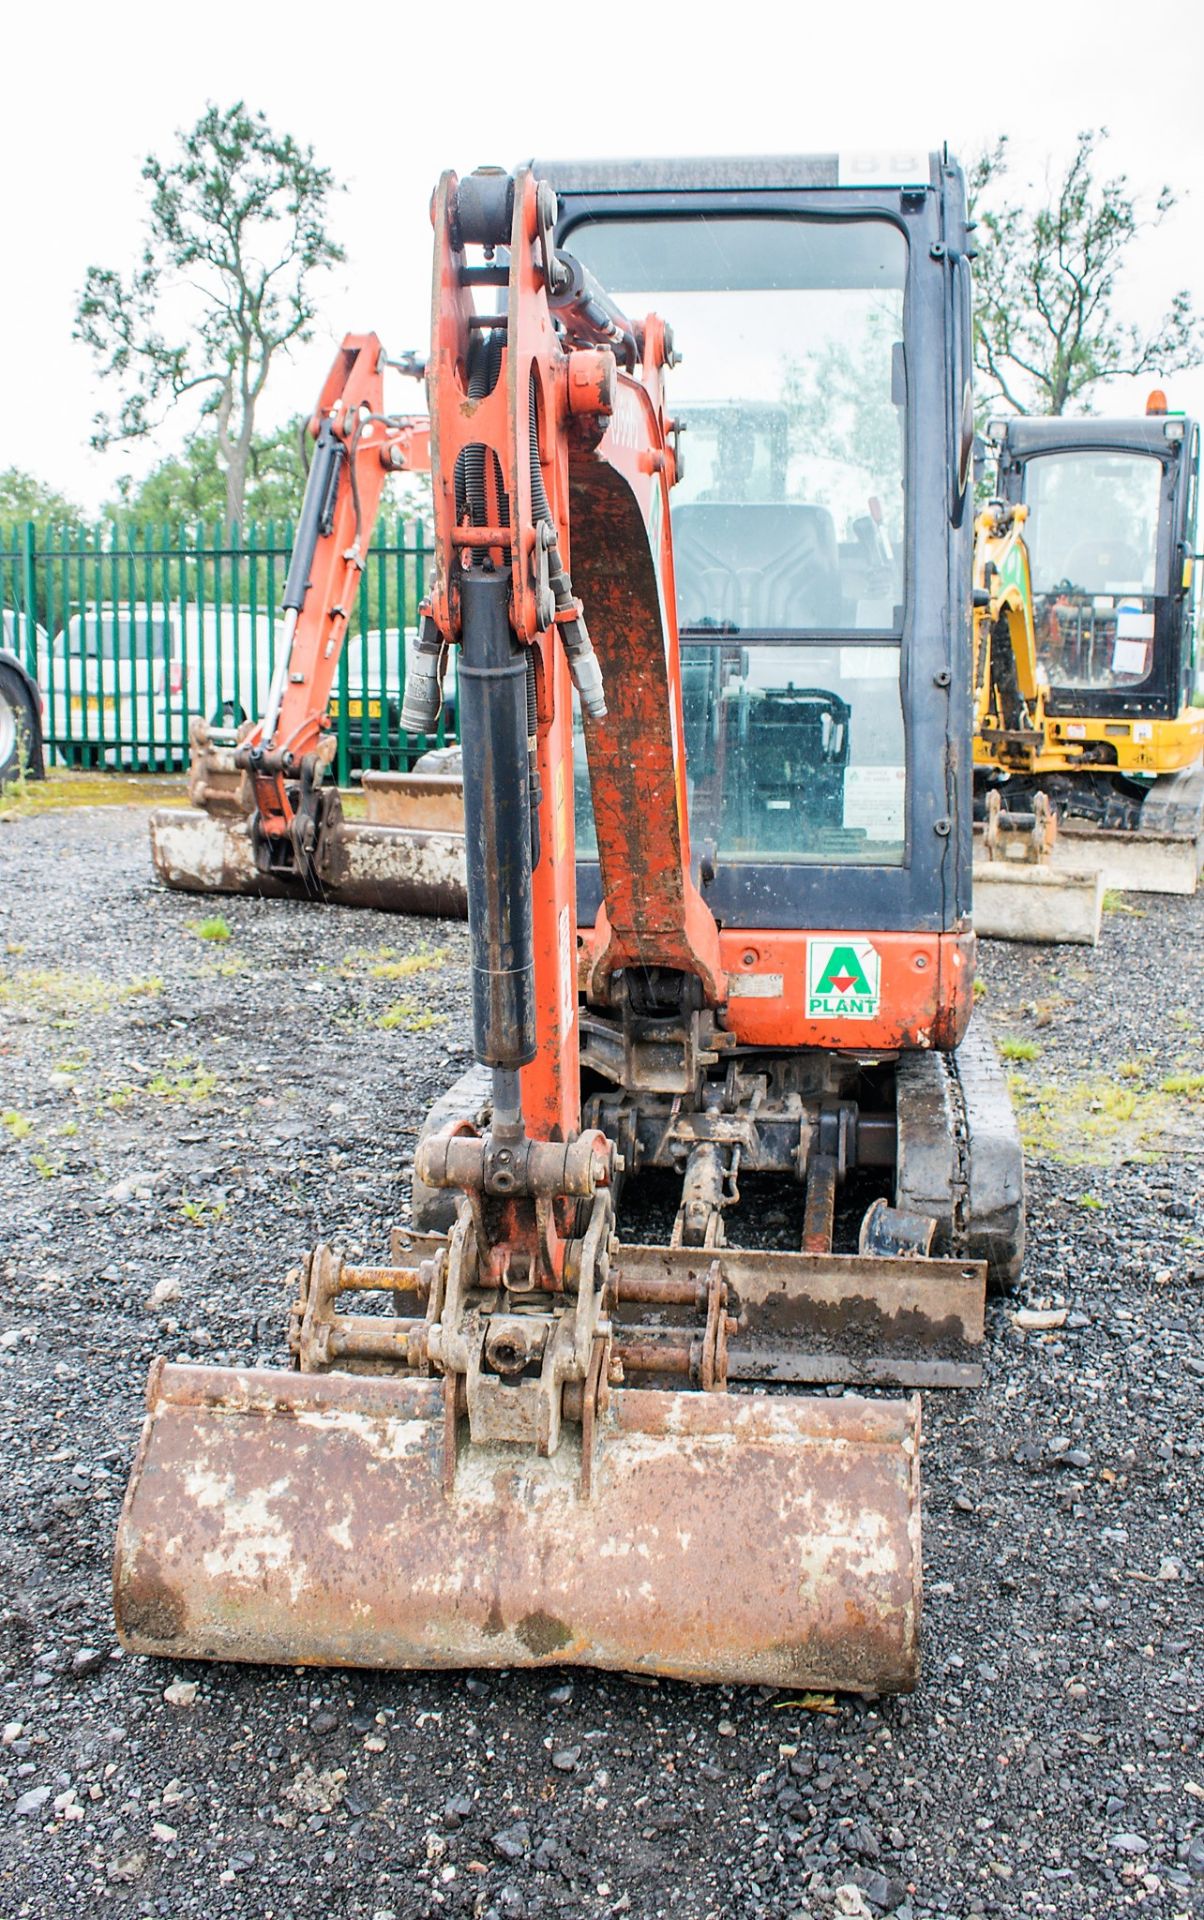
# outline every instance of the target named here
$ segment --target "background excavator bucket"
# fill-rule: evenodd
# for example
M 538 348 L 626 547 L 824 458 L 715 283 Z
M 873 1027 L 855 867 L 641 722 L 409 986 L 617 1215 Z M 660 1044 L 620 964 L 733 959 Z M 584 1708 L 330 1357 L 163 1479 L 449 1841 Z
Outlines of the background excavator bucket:
M 366 772 L 363 778 L 366 820 L 349 820 L 335 807 L 321 836 L 312 869 L 306 874 L 262 871 L 256 860 L 245 782 L 234 766 L 233 749 L 213 743 L 209 731 L 194 746 L 190 796 L 201 804 L 186 808 L 159 808 L 150 817 L 151 856 L 157 875 L 171 888 L 188 892 L 322 899 L 384 911 L 463 919 L 467 913 L 462 781 L 456 776 L 418 772 L 406 774 Z
M 134 1651 L 175 1657 L 420 1669 L 574 1664 L 708 1681 L 871 1691 L 904 1691 L 916 1683 L 920 1554 L 917 1401 L 616 1390 L 595 1425 L 589 1491 L 583 1491 L 582 1429 L 545 1459 L 514 1445 L 473 1446 L 447 1417 L 439 1379 L 204 1369 L 155 1363 L 143 1436 L 121 1518 L 114 1571 L 116 1616 L 122 1642 Z

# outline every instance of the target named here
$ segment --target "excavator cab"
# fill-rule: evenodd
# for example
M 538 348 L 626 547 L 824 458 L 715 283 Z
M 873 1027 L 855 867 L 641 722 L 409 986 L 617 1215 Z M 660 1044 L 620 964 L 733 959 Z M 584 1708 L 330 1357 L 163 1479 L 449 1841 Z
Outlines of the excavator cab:
M 1029 506 L 1026 534 L 1032 580 L 1038 661 L 1048 685 L 1047 711 L 1054 717 L 1180 723 L 1196 688 L 1195 549 L 1199 467 L 1199 427 L 1190 419 L 1164 411 L 1129 420 L 1010 420 L 999 427 L 999 496 Z
M 981 725 L 975 753 L 982 787 L 997 783 L 1009 809 L 1030 808 L 1041 790 L 1064 820 L 1162 838 L 1174 832 L 1189 848 L 1204 830 L 1204 781 L 1196 767 L 1204 742 L 1204 714 L 1192 705 L 1198 670 L 1196 559 L 1200 434 L 1195 421 L 1167 411 L 1164 396 L 1155 393 L 1144 416 L 1125 419 L 1016 418 L 991 423 L 990 436 L 997 448 L 1000 525 L 1022 507 L 1033 661 L 996 665 L 1005 687 L 1017 676 L 1027 688 L 1024 714 L 1016 705 L 1010 723 Z
M 294 1375 L 158 1365 L 117 1542 L 115 1606 L 126 1645 L 179 1656 L 419 1667 L 572 1663 L 714 1680 L 897 1691 L 915 1684 L 920 1593 L 919 1390 L 978 1382 L 986 1279 L 1013 1280 L 1024 1240 L 1020 1152 L 999 1067 L 971 1022 L 974 940 L 969 920 L 969 286 L 961 173 L 948 157 L 824 157 L 487 169 L 437 188 L 429 398 L 435 558 L 419 689 L 406 697 L 419 729 L 438 711 L 447 651 L 457 650 L 475 1069 L 435 1104 L 417 1145 L 410 1211 L 381 1267 L 353 1267 L 323 1247 L 306 1261 L 289 1329 Z M 668 1231 L 643 1240 L 625 1230 L 642 1183 L 655 1174 L 673 1195 Z M 787 1234 L 764 1244 L 765 1190 L 776 1191 Z M 362 422 L 339 407 L 331 431 L 362 451 Z

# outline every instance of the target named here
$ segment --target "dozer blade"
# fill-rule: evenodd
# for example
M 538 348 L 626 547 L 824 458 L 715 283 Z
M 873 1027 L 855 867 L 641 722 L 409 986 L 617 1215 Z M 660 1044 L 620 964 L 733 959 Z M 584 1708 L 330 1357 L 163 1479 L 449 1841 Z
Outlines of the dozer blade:
M 120 1521 L 114 1572 L 116 1619 L 123 1644 L 139 1652 L 185 1658 L 425 1669 L 575 1664 L 703 1681 L 866 1691 L 906 1691 L 916 1681 L 920 1570 L 919 1402 L 616 1389 L 597 1419 L 588 1492 L 583 1492 L 582 1429 L 545 1459 L 512 1445 L 473 1445 L 448 1417 L 438 1379 L 190 1368 L 155 1362 L 145 1427 Z
M 321 853 L 313 876 L 261 871 L 257 866 L 248 818 L 190 808 L 155 810 L 150 821 L 152 857 L 156 872 L 169 887 L 187 892 L 245 894 L 274 898 L 318 898 L 341 904 L 394 912 L 463 919 L 466 913 L 463 835 L 453 831 L 398 827 L 340 819 L 323 838 Z

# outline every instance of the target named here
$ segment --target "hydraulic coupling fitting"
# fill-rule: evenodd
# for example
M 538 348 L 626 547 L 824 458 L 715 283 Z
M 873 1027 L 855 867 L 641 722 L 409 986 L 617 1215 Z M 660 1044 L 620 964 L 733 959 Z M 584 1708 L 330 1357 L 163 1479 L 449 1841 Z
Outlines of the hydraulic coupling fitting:
M 433 732 L 437 724 L 441 706 L 445 655 L 442 638 L 432 618 L 427 614 L 423 619 L 418 643 L 407 673 L 400 723 L 402 731 L 423 734 Z
M 562 562 L 558 548 L 554 543 L 549 550 L 549 586 L 555 603 L 556 619 L 568 661 L 572 682 L 584 708 L 591 718 L 598 720 L 605 718 L 607 710 L 601 667 L 593 648 L 581 606 L 573 592 L 571 580 Z
M 601 668 L 588 633 L 583 615 L 578 615 L 559 626 L 568 661 L 571 679 L 586 712 L 596 721 L 606 718 L 607 707 Z

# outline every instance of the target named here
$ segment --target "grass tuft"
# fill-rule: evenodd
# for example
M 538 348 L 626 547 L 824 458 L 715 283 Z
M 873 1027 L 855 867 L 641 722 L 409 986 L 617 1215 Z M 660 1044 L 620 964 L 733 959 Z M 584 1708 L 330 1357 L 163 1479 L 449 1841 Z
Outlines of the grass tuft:
M 1007 1036 L 1000 1041 L 999 1046 L 1000 1054 L 1005 1060 L 1019 1062 L 1032 1062 L 1040 1056 L 1041 1049 L 1036 1043 L 1013 1036 Z
M 220 943 L 228 941 L 232 936 L 232 929 L 222 914 L 209 916 L 198 922 L 189 923 L 189 930 L 202 940 Z
M 1192 1098 L 1204 1094 L 1204 1072 L 1180 1072 L 1166 1077 L 1160 1084 L 1160 1091 L 1171 1096 Z
M 442 1024 L 442 1017 L 430 1011 L 419 1011 L 411 1001 L 399 1001 L 394 1003 L 375 1020 L 374 1024 L 384 1030 L 400 1030 L 408 1033 L 425 1031 Z

